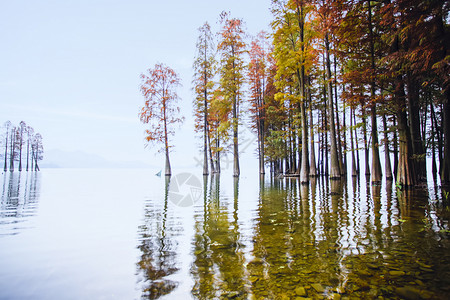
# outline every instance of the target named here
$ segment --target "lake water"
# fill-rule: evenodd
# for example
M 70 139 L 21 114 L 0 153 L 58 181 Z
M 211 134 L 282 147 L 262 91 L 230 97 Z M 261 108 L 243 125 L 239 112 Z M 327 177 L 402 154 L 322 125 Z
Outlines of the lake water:
M 256 172 L 245 172 L 238 181 L 229 174 L 204 178 L 198 170 L 175 173 L 170 180 L 155 176 L 156 170 L 121 170 L 46 169 L 37 173 L 17 172 L 0 174 L 0 299 L 198 299 L 226 298 L 233 299 L 291 299 L 297 297 L 348 299 L 386 298 L 395 299 L 448 299 L 450 292 L 450 239 L 448 195 L 430 183 L 427 189 L 403 192 L 384 182 L 382 186 L 367 185 L 364 178 L 339 182 L 317 179 L 309 185 L 299 185 L 296 179 L 271 180 L 268 176 L 261 180 Z

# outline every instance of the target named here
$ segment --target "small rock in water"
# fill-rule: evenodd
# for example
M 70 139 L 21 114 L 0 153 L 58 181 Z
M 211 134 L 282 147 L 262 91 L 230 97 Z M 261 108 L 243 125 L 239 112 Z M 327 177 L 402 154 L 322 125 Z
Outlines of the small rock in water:
M 403 271 L 391 271 L 388 273 L 392 276 L 404 276 L 406 273 Z
M 401 297 L 405 299 L 412 300 L 417 300 L 421 299 L 420 292 L 420 291 L 412 287 L 408 286 L 404 287 L 398 288 L 396 288 L 396 293 Z
M 319 283 L 313 283 L 315 284 L 311 284 L 312 288 L 315 290 L 317 291 L 315 292 L 322 293 L 324 292 L 324 290 L 323 286 Z
M 295 290 L 296 295 L 299 296 L 306 296 L 306 291 L 304 287 L 297 287 Z

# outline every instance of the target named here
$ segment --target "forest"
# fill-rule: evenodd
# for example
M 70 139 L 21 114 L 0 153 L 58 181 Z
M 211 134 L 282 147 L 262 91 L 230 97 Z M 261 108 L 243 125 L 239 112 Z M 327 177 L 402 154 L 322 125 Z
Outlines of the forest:
M 40 171 L 38 162 L 42 160 L 44 151 L 42 135 L 40 133 L 36 133 L 33 127 L 29 126 L 23 121 L 20 122 L 18 126 L 13 125 L 10 121 L 6 121 L 3 126 L 4 130 L 2 141 L 2 145 L 4 149 L 4 153 L 0 153 L 0 157 L 4 162 L 3 172 L 9 171 L 13 172 L 17 164 L 17 171 Z
M 240 176 L 239 155 L 239 127 L 247 122 L 257 136 L 258 145 L 259 173 L 264 174 L 268 168 L 272 174 L 299 177 L 302 183 L 307 183 L 312 176 L 327 176 L 331 179 L 339 179 L 347 175 L 356 176 L 364 172 L 373 184 L 395 179 L 398 187 L 411 187 L 424 184 L 428 173 L 445 185 L 450 183 L 450 135 L 449 76 L 450 72 L 448 2 L 435 0 L 332 1 L 318 0 L 273 0 L 271 6 L 272 15 L 271 32 L 262 32 L 252 37 L 246 31 L 244 20 L 232 17 L 230 13 L 224 12 L 219 17 L 220 28 L 216 34 L 207 21 L 199 28 L 193 77 L 195 128 L 202 138 L 203 162 L 203 174 L 220 173 L 220 156 L 225 150 L 233 153 L 233 176 Z M 180 80 L 170 67 L 160 64 L 147 75 L 142 74 L 141 90 L 147 101 L 140 114 L 142 123 L 150 123 L 156 117 L 153 128 L 147 130 L 147 141 L 161 141 L 166 155 L 166 175 L 170 175 L 169 148 L 168 138 L 173 132 L 172 124 L 182 121 L 178 114 L 176 87 Z M 162 70 L 170 71 L 170 81 L 163 74 Z M 431 163 L 431 170 L 427 172 L 427 157 Z

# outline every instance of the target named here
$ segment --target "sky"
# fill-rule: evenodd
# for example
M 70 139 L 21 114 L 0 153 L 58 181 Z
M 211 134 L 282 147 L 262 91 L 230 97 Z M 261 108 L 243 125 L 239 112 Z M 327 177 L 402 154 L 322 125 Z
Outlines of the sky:
M 230 0 L 226 1 L 178 0 L 166 1 L 144 0 L 68 0 L 14 1 L 0 0 L 0 124 L 8 120 L 16 124 L 23 120 L 43 136 L 45 149 L 57 149 L 65 151 L 80 151 L 99 155 L 111 161 L 142 161 L 153 165 L 163 162 L 163 155 L 158 153 L 155 147 L 144 147 L 144 124 L 140 123 L 138 114 L 145 101 L 139 90 L 140 79 L 139 75 L 160 62 L 169 66 L 179 73 L 183 86 L 178 90 L 182 112 L 186 120 L 173 139 L 175 147 L 171 155 L 172 165 L 192 165 L 200 155 L 199 148 L 201 140 L 195 136 L 192 112 L 192 65 L 195 55 L 195 45 L 198 35 L 197 29 L 208 20 L 214 32 L 219 30 L 218 18 L 222 11 L 231 11 L 231 16 L 244 19 L 249 35 L 255 35 L 262 30 L 268 30 L 271 19 L 270 0 Z M 247 155 L 257 160 L 253 150 L 247 150 Z

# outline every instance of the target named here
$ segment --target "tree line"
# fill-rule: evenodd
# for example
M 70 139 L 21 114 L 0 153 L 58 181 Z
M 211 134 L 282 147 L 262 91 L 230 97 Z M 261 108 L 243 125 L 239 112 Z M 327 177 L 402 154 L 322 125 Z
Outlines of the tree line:
M 207 22 L 199 30 L 194 68 L 193 89 L 195 93 L 194 104 L 196 131 L 202 134 L 204 158 L 203 174 L 220 173 L 220 156 L 225 150 L 233 153 L 233 176 L 239 176 L 239 127 L 246 121 L 257 135 L 258 144 L 259 172 L 264 175 L 267 165 L 271 172 L 300 177 L 301 182 L 307 183 L 311 176 L 325 175 L 337 180 L 347 175 L 357 176 L 361 171 L 371 178 L 372 183 L 380 183 L 383 175 L 388 180 L 396 179 L 397 185 L 406 187 L 420 184 L 427 176 L 426 157 L 431 157 L 432 175 L 444 184 L 450 183 L 450 96 L 449 79 L 450 69 L 448 12 L 450 6 L 446 1 L 396 0 L 362 1 L 349 0 L 273 0 L 271 6 L 273 18 L 270 33 L 262 32 L 253 38 L 247 34 L 243 20 L 231 17 L 230 13 L 222 13 L 219 19 L 220 29 L 215 34 Z M 156 124 L 165 130 L 167 124 L 162 115 Z M 171 98 L 163 92 L 164 104 L 159 111 L 163 111 Z M 150 116 L 148 105 L 143 108 L 141 115 Z M 380 147 L 384 154 L 384 172 L 381 165 Z M 148 99 L 148 89 L 142 84 L 143 95 Z M 166 143 L 165 147 L 167 160 L 170 145 Z M 364 159 L 360 159 L 360 150 L 364 151 Z
M 9 171 L 14 172 L 16 163 L 18 164 L 17 168 L 20 172 L 24 169 L 27 171 L 40 171 L 38 162 L 43 159 L 43 145 L 41 133 L 35 133 L 33 127 L 29 126 L 23 121 L 20 122 L 18 126 L 14 125 L 9 121 L 6 121 L 3 126 L 4 131 L 3 134 L 2 142 L 4 150 L 0 155 L 4 162 L 4 166 L 3 168 L 4 172 Z

